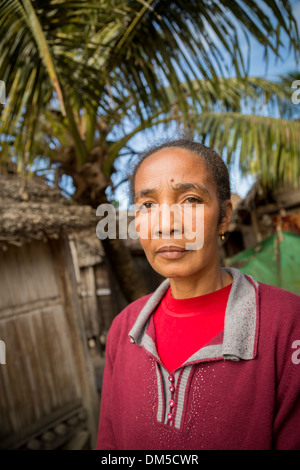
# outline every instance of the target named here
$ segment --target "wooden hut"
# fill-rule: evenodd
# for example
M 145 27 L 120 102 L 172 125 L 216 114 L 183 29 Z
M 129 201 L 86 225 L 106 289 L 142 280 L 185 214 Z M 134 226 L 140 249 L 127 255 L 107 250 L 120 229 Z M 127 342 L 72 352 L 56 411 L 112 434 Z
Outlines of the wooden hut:
M 258 181 L 251 189 L 245 198 L 238 204 L 233 212 L 228 234 L 222 246 L 223 265 L 236 267 L 245 273 L 252 275 L 256 280 L 286 289 L 299 295 L 300 289 L 299 261 L 300 257 L 300 190 L 289 188 L 280 188 L 271 195 L 264 192 Z
M 259 182 L 256 182 L 251 188 L 245 198 L 239 201 L 234 205 L 234 209 L 225 243 L 223 245 L 223 257 L 231 257 L 243 250 L 251 248 L 274 233 L 279 232 L 284 230 L 295 233 L 300 234 L 300 190 L 284 187 L 280 188 L 272 195 L 266 194 Z
M 93 448 L 95 444 L 99 409 L 99 402 L 96 392 L 95 377 L 86 339 L 82 308 L 78 297 L 76 276 L 69 238 L 70 234 L 91 227 L 96 227 L 97 219 L 92 209 L 76 205 L 62 196 L 59 190 L 50 188 L 41 177 L 25 182 L 14 175 L 0 176 L 0 339 L 5 345 L 5 362 L 0 364 L 0 449 L 70 449 Z

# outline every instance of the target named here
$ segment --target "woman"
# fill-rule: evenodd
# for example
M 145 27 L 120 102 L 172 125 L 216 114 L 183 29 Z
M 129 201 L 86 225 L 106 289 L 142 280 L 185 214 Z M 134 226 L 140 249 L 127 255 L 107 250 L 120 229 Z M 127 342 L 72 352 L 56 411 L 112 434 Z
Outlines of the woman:
M 293 359 L 295 341 L 300 340 L 300 297 L 286 291 L 260 283 L 232 268 L 220 268 L 218 256 L 218 238 L 223 237 L 228 227 L 232 210 L 228 170 L 216 152 L 200 144 L 186 140 L 177 140 L 154 148 L 146 153 L 133 172 L 132 185 L 137 212 L 137 228 L 144 251 L 151 266 L 166 279 L 155 292 L 132 303 L 116 317 L 108 335 L 98 438 L 98 449 L 196 450 L 205 449 L 300 449 L 300 366 Z M 202 243 L 191 244 L 196 238 L 199 213 L 201 217 Z M 161 207 L 175 207 L 169 218 L 162 215 Z

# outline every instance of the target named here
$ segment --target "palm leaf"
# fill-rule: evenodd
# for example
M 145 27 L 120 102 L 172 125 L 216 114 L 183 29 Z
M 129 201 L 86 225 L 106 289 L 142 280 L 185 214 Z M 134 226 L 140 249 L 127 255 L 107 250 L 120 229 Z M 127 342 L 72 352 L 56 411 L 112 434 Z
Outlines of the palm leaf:
M 1 40 L 0 75 L 5 82 L 8 96 L 7 104 L 2 110 L 0 130 L 3 141 L 14 138 L 15 152 L 23 157 L 35 149 L 35 134 L 38 130 L 39 118 L 51 104 L 62 111 L 64 105 L 67 115 L 68 131 L 75 144 L 79 165 L 86 159 L 87 152 L 79 128 L 82 113 L 91 116 L 89 128 L 93 130 L 97 114 L 104 115 L 112 124 L 116 109 L 120 110 L 120 116 L 131 114 L 144 126 L 158 113 L 163 113 L 162 120 L 180 114 L 187 125 L 191 118 L 191 105 L 198 111 L 209 110 L 221 103 L 215 91 L 218 76 L 227 74 L 229 69 L 233 67 L 238 78 L 245 73 L 246 67 L 238 37 L 238 30 L 242 29 L 247 39 L 252 35 L 270 51 L 278 55 L 282 33 L 288 34 L 291 48 L 298 52 L 298 32 L 288 1 L 265 0 L 259 3 L 248 0 L 239 1 L 179 0 L 152 2 L 144 0 L 80 1 L 52 0 L 45 2 L 38 0 L 0 0 L 0 25 L 2 36 Z M 227 109 L 239 110 L 241 100 L 231 88 L 231 98 L 227 99 Z M 265 9 L 274 10 L 275 19 L 270 18 Z M 203 77 L 215 83 L 210 87 L 202 81 Z M 88 147 L 93 139 L 90 135 Z
M 205 135 L 207 145 L 214 147 L 223 155 L 229 165 L 235 163 L 235 158 L 239 158 L 239 167 L 244 174 L 254 174 L 266 189 L 272 190 L 281 185 L 292 185 L 298 188 L 300 184 L 300 122 L 255 115 L 249 115 L 238 113 L 228 112 L 226 113 L 203 113 L 198 120 L 197 134 L 200 136 Z

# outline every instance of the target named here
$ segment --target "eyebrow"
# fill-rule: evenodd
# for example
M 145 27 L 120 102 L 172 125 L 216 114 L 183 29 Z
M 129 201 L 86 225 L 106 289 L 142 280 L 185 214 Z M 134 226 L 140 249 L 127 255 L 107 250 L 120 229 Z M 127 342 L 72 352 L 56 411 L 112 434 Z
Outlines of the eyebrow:
M 208 196 L 210 196 L 208 189 L 204 186 L 198 183 L 178 183 L 172 185 L 172 189 L 175 191 L 179 191 L 181 192 L 186 191 L 192 189 L 199 191 L 206 194 Z M 141 197 L 144 197 L 150 194 L 153 194 L 157 192 L 157 189 L 153 188 L 149 188 L 149 189 L 142 190 L 137 192 L 135 196 L 135 200 Z
M 200 191 L 205 193 L 209 196 L 210 194 L 207 188 L 204 186 L 198 183 L 178 183 L 174 185 L 173 184 L 172 189 L 180 191 L 184 191 L 192 189 Z

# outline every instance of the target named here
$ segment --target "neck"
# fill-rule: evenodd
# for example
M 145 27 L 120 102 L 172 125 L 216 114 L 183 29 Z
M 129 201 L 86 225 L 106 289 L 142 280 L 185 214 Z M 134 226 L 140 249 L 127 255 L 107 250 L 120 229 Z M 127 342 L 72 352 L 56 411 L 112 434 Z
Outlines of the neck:
M 232 282 L 232 278 L 230 274 L 222 269 L 219 266 L 213 269 L 212 267 L 197 273 L 194 275 L 187 278 L 182 278 L 178 277 L 170 279 L 170 284 L 172 297 L 178 299 L 182 299 L 195 297 L 208 294 L 216 291 L 227 286 Z

